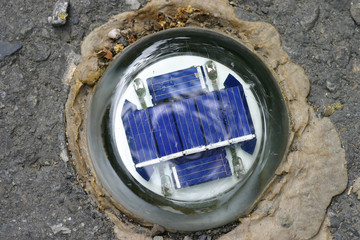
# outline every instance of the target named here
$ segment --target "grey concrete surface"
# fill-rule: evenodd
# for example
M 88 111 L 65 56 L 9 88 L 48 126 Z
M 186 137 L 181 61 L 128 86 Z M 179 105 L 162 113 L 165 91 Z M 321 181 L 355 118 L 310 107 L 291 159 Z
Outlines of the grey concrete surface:
M 0 1 L 0 41 L 4 43 L 19 44 L 23 47 L 0 60 L 0 239 L 115 239 L 112 229 L 112 224 L 103 213 L 99 212 L 80 186 L 76 184 L 76 175 L 66 155 L 65 144 L 64 106 L 68 92 L 68 86 L 61 81 L 71 54 L 80 54 L 80 44 L 84 36 L 96 27 L 108 21 L 110 16 L 137 7 L 136 1 L 105 0 L 79 0 L 70 2 L 67 23 L 60 27 L 54 27 L 48 23 L 48 17 L 52 15 L 55 1 L 24 0 Z M 347 155 L 349 181 L 347 190 L 334 198 L 328 209 L 331 224 L 330 229 L 335 239 L 360 239 L 360 203 L 355 194 L 349 191 L 355 179 L 360 178 L 360 57 L 360 26 L 356 24 L 350 10 L 352 1 L 346 0 L 313 1 L 277 0 L 239 0 L 231 2 L 240 19 L 252 21 L 264 21 L 274 25 L 279 31 L 283 42 L 283 46 L 293 61 L 304 68 L 311 82 L 309 101 L 317 111 L 318 118 L 328 114 L 337 128 Z M 213 231 L 190 234 L 186 239 L 210 239 L 231 230 L 234 224 Z M 164 233 L 164 237 L 183 239 L 185 235 Z M 327 105 L 331 108 L 335 103 L 343 105 L 342 109 L 334 108 L 330 113 L 325 110 Z M 147 0 L 140 0 L 139 4 L 144 5 Z M 1 53 L 7 49 L 0 49 Z

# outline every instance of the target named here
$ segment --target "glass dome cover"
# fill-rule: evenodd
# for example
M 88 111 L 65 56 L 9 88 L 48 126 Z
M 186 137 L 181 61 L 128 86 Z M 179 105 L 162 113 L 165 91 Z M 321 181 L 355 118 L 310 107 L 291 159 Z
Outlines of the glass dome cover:
M 286 150 L 289 126 L 287 109 L 280 90 L 273 75 L 257 56 L 240 43 L 229 37 L 215 32 L 201 29 L 182 28 L 160 32 L 140 40 L 128 48 L 112 65 L 104 74 L 93 95 L 88 119 L 88 139 L 91 157 L 100 180 L 118 203 L 137 217 L 163 226 L 169 229 L 188 231 L 212 228 L 228 223 L 248 211 L 272 177 Z

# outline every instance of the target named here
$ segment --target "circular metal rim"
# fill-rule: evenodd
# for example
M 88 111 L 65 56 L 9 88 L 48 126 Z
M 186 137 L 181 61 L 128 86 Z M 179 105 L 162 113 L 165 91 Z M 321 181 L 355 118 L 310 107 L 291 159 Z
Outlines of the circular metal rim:
M 90 156 L 99 180 L 115 201 L 119 203 L 122 207 L 136 216 L 150 222 L 158 224 L 168 229 L 184 231 L 191 231 L 202 230 L 217 227 L 225 224 L 234 220 L 249 210 L 259 196 L 271 180 L 277 167 L 281 162 L 286 153 L 289 133 L 289 117 L 287 107 L 285 101 L 282 96 L 281 91 L 273 74 L 257 55 L 252 52 L 242 44 L 226 35 L 221 34 L 213 31 L 196 28 L 181 28 L 163 31 L 144 38 L 127 48 L 111 65 L 107 70 L 97 85 L 92 98 L 88 115 L 87 130 L 87 137 Z M 119 177 L 113 168 L 109 160 L 103 144 L 101 123 L 105 114 L 106 108 L 110 104 L 113 92 L 119 82 L 111 81 L 114 71 L 124 71 L 124 66 L 129 65 L 142 51 L 155 42 L 176 36 L 194 36 L 207 35 L 208 39 L 215 41 L 222 42 L 224 47 L 228 44 L 236 46 L 236 50 L 250 58 L 252 62 L 254 73 L 256 73 L 262 83 L 271 89 L 266 94 L 270 95 L 268 99 L 263 99 L 276 108 L 271 99 L 276 94 L 277 103 L 280 110 L 280 122 L 265 131 L 275 131 L 284 132 L 281 135 L 281 146 L 277 146 L 278 150 L 276 157 L 270 156 L 257 164 L 252 173 L 238 191 L 226 203 L 210 212 L 192 212 L 192 214 L 185 214 L 161 205 L 153 205 L 136 195 Z M 244 203 L 247 207 L 237 212 L 232 211 L 233 208 L 238 208 L 239 203 Z M 249 197 L 244 197 L 241 193 L 254 191 L 255 188 L 256 193 Z M 219 211 L 223 211 L 227 216 L 219 221 L 218 217 Z M 105 174 L 103 173 L 105 169 L 109 171 Z M 271 113 L 265 112 L 265 114 L 271 115 Z M 276 159 L 268 159 L 272 157 Z

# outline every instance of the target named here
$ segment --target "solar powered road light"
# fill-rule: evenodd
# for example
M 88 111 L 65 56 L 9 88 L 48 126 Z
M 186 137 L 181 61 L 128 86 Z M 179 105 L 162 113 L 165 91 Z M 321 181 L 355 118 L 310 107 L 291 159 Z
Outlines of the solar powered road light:
M 90 155 L 99 180 L 117 203 L 131 215 L 173 230 L 190 231 L 213 228 L 230 222 L 247 212 L 271 179 L 275 170 L 280 163 L 286 150 L 289 126 L 287 109 L 280 90 L 271 72 L 257 56 L 240 43 L 222 34 L 208 30 L 186 28 L 162 31 L 144 38 L 129 46 L 108 68 L 94 91 L 89 109 L 87 130 Z

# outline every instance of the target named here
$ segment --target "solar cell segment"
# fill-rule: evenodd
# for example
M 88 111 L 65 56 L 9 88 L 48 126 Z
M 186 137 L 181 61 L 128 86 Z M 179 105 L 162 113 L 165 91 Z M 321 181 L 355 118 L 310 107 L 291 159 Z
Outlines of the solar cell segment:
M 255 137 L 251 132 L 251 131 L 248 119 L 251 116 L 247 116 L 240 93 L 240 89 L 237 87 L 233 87 L 231 88 L 223 89 L 219 91 L 219 99 L 222 106 L 223 111 L 224 115 L 224 120 L 227 127 L 230 138 L 235 140 L 236 142 L 236 138 L 243 137 L 248 137 L 246 138 L 240 138 L 245 140 L 249 140 Z
M 161 75 L 146 79 L 149 91 L 152 96 L 152 100 L 155 105 L 167 99 L 172 98 L 176 98 L 182 95 L 190 96 L 203 91 L 206 87 L 204 80 L 204 75 L 202 67 L 192 67 L 185 69 Z
M 253 123 L 250 112 L 249 108 L 244 91 L 243 86 L 240 84 L 238 87 L 238 88 L 240 92 L 241 102 L 244 108 L 245 114 L 244 112 L 244 117 L 245 115 L 250 129 L 250 133 L 253 134 L 255 134 L 255 131 Z
M 222 178 L 227 177 L 232 175 L 229 163 L 225 156 L 225 149 L 220 154 L 209 156 L 209 157 L 191 161 L 181 164 L 172 167 L 172 172 L 174 181 L 177 188 L 181 188 L 191 186 L 202 183 Z
M 147 111 L 140 110 L 136 110 L 136 106 L 128 101 L 125 102 L 123 111 L 122 116 L 123 125 L 127 136 L 127 139 L 134 164 L 148 161 L 150 159 L 158 158 L 158 152 L 156 146 L 155 139 L 153 135 L 152 129 L 148 113 Z M 144 168 L 136 168 L 137 172 L 146 180 L 149 180 L 154 170 L 152 166 L 149 166 Z
M 137 110 L 133 112 L 129 112 L 122 116 L 123 124 L 126 132 L 129 145 L 132 157 L 135 164 L 147 161 L 151 159 L 158 158 L 158 153 L 156 147 L 155 139 L 152 133 L 152 129 L 148 113 L 149 112 L 141 110 Z
M 187 99 L 173 103 L 172 106 L 173 113 L 176 121 L 176 125 L 180 136 L 183 148 L 185 151 L 191 149 L 203 146 L 203 150 L 205 150 L 205 144 L 204 137 L 202 132 L 197 110 L 195 105 L 194 98 L 189 98 L 191 99 Z
M 182 148 L 180 140 L 177 131 L 176 126 L 172 112 L 170 104 L 163 104 L 148 109 L 149 112 L 155 138 L 157 142 L 160 156 L 162 157 L 176 153 L 180 152 L 179 156 L 182 156 Z
M 210 93 L 198 96 L 195 99 L 198 111 L 199 111 L 199 118 L 204 131 L 204 136 L 206 140 L 206 144 L 208 145 L 228 140 L 228 136 L 226 128 L 224 123 L 223 118 L 222 112 L 220 107 L 216 92 L 210 92 Z
M 243 87 L 240 83 L 233 75 L 229 74 L 226 79 L 224 83 L 225 88 L 238 87 L 240 91 L 240 95 L 242 100 L 249 125 L 251 134 L 255 134 L 255 131 L 249 108 L 244 91 Z M 241 142 L 241 147 L 242 149 L 250 154 L 253 154 L 256 146 L 257 138 L 255 137 L 252 139 L 247 141 Z

